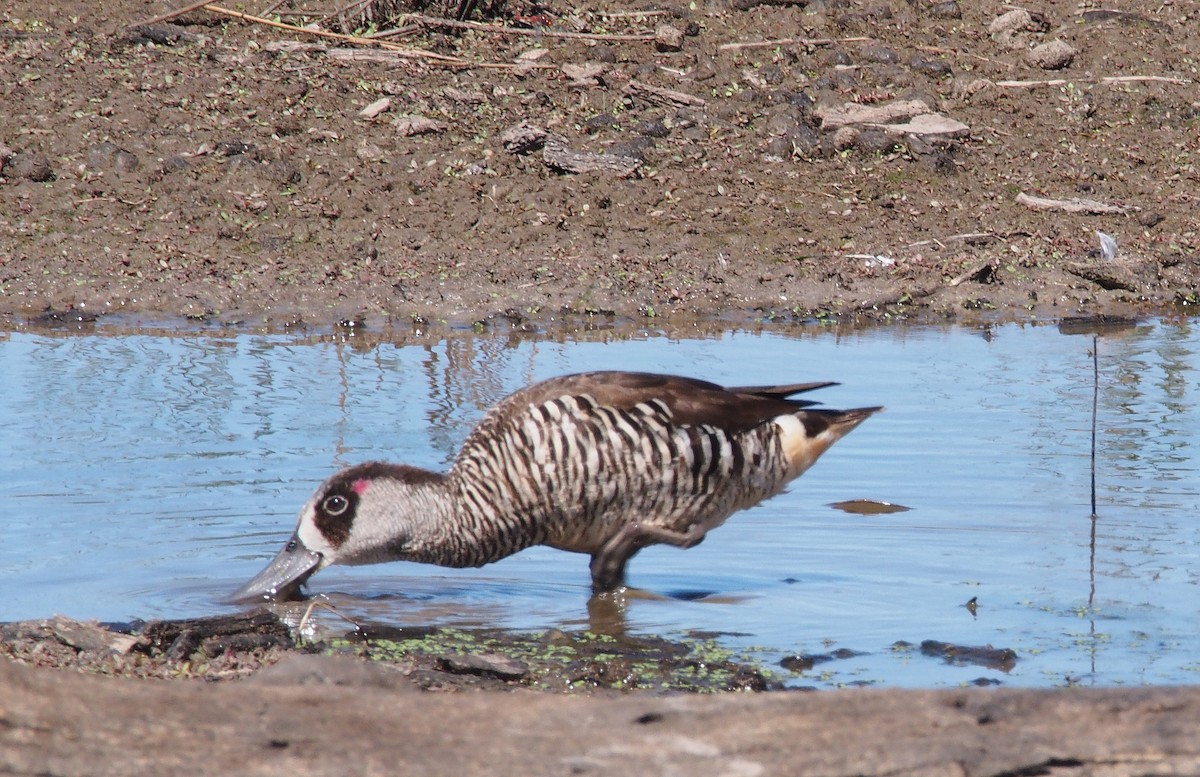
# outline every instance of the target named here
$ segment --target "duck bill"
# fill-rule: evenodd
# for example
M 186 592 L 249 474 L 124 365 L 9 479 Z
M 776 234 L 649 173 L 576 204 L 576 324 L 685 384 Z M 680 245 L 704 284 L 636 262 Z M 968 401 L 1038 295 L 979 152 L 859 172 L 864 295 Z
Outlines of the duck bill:
M 234 603 L 271 602 L 287 601 L 300 598 L 299 589 L 309 577 L 320 568 L 322 556 L 306 547 L 297 534 L 293 535 L 280 551 L 263 570 L 231 595 L 227 601 Z

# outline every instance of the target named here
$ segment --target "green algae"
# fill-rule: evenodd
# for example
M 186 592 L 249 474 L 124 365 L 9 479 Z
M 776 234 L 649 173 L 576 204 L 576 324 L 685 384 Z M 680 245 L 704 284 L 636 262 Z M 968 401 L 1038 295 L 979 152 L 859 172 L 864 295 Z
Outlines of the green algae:
M 319 647 L 329 653 L 346 653 L 397 665 L 422 685 L 441 687 L 467 685 L 490 687 L 500 685 L 561 692 L 600 691 L 709 692 L 743 690 L 767 690 L 782 687 L 780 680 L 751 656 L 739 654 L 710 639 L 683 638 L 676 640 L 653 636 L 615 636 L 585 632 L 569 633 L 555 629 L 542 632 L 524 633 L 482 629 L 435 628 L 414 630 L 387 629 L 373 633 L 368 629 L 325 640 Z

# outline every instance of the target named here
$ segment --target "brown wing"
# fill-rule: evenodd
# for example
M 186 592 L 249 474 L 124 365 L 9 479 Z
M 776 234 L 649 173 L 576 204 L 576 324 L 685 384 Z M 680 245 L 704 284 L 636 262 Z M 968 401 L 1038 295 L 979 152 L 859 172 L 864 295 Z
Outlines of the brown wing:
M 550 379 L 516 392 L 503 400 L 489 412 L 474 434 L 485 433 L 487 429 L 503 423 L 533 405 L 538 405 L 561 396 L 587 394 L 603 405 L 628 409 L 640 403 L 657 399 L 666 404 L 677 422 L 683 424 L 709 424 L 735 432 L 743 431 L 784 413 L 790 413 L 817 404 L 811 401 L 788 399 L 792 395 L 834 385 L 829 382 L 820 382 L 734 388 L 726 388 L 711 382 L 685 377 L 637 372 L 605 371 L 574 374 Z

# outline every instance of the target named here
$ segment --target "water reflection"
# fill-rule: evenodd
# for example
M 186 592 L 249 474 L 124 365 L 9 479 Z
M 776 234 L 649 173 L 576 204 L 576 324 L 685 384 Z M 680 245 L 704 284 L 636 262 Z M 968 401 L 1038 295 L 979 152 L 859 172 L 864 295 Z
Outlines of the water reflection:
M 726 331 L 603 331 L 578 339 L 540 339 L 514 329 L 436 342 L 411 334 L 381 336 L 191 334 L 186 336 L 14 333 L 0 337 L 0 495 L 7 506 L 0 565 L 4 620 L 63 614 L 110 619 L 188 616 L 221 611 L 220 599 L 260 568 L 293 526 L 295 512 L 318 482 L 339 466 L 376 457 L 444 469 L 481 413 L 508 392 L 541 378 L 582 369 L 653 369 L 745 384 L 817 379 L 842 381 L 819 398 L 836 407 L 885 403 L 889 410 L 848 437 L 785 495 L 732 519 L 694 550 L 648 548 L 631 563 L 630 580 L 650 593 L 716 592 L 697 601 L 650 595 L 588 608 L 587 558 L 539 547 L 478 571 L 402 565 L 322 572 L 312 584 L 348 614 L 399 623 L 586 628 L 605 622 L 635 632 L 704 630 L 727 634 L 731 644 L 790 654 L 827 653 L 836 645 L 864 654 L 839 662 L 836 676 L 907 686 L 973 681 L 981 669 L 951 666 L 889 647 L 898 640 L 1012 647 L 1020 657 L 1007 684 L 1189 682 L 1200 669 L 1196 587 L 1200 570 L 1196 331 L 1184 320 L 1103 333 L 1098 344 L 1097 519 L 1090 518 L 1092 337 L 1066 336 L 1053 327 L 1018 326 Z M 858 499 L 911 507 L 903 513 L 843 512 L 829 506 Z

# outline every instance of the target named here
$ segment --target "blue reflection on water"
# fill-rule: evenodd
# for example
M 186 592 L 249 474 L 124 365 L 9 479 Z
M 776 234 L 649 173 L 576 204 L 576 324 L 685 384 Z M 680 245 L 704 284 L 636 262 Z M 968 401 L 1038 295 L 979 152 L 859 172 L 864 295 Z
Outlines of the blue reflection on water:
M 931 639 L 1014 648 L 1022 656 L 1009 684 L 1191 682 L 1200 668 L 1196 584 L 1200 576 L 1197 456 L 1197 333 L 1187 324 L 1150 323 L 1100 339 L 1098 521 L 1090 521 L 1091 337 L 1067 337 L 1053 327 L 902 327 L 854 331 L 733 332 L 692 339 L 649 335 L 598 342 L 561 342 L 492 335 L 421 345 L 370 344 L 286 336 L 0 335 L 0 494 L 6 507 L 0 557 L 0 620 L 64 615 L 105 619 L 179 617 L 224 611 L 219 599 L 260 568 L 292 528 L 296 511 L 317 483 L 339 466 L 376 457 L 443 469 L 480 415 L 503 395 L 539 378 L 584 369 L 644 369 L 694 375 L 736 385 L 833 378 L 844 385 L 820 392 L 831 407 L 885 403 L 889 409 L 844 440 L 783 496 L 734 518 L 696 549 L 650 548 L 631 562 L 630 582 L 655 593 L 714 591 L 717 601 L 635 600 L 627 613 L 633 631 L 720 630 L 735 647 L 764 647 L 766 656 L 847 647 L 869 655 L 827 665 L 835 681 L 930 686 L 999 675 L 982 667 L 951 667 L 894 643 Z M 482 624 L 517 628 L 586 627 L 587 558 L 538 547 L 481 570 L 451 570 L 407 564 L 323 572 L 311 581 L 313 591 L 334 593 L 345 610 L 397 623 Z M 857 497 L 887 500 L 914 508 L 904 513 L 856 517 L 833 510 L 827 504 Z M 981 606 L 974 617 L 962 605 L 973 596 Z

